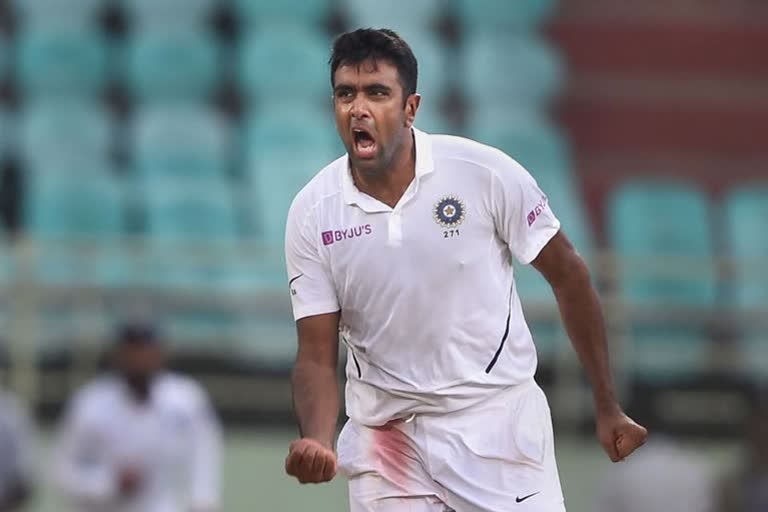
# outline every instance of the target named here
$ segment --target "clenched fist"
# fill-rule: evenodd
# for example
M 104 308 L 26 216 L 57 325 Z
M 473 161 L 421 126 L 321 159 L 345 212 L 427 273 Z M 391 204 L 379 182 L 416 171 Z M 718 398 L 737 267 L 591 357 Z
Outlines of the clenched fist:
M 612 462 L 617 462 L 622 460 L 628 456 L 639 447 L 644 444 L 648 434 L 647 429 L 635 422 L 622 412 L 613 414 L 598 416 L 597 421 L 597 435 L 600 442 L 605 450 L 608 454 Z
M 331 481 L 337 472 L 337 459 L 333 450 L 329 447 L 316 440 L 308 438 L 302 438 L 292 442 L 289 448 L 289 452 L 285 464 L 286 473 L 297 478 L 300 483 L 319 483 Z

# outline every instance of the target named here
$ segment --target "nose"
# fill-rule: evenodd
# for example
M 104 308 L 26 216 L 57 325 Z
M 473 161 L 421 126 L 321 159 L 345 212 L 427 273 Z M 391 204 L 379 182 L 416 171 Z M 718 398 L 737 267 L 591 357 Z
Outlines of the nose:
M 363 119 L 369 117 L 369 112 L 365 100 L 358 95 L 352 102 L 350 106 L 350 112 L 351 116 L 355 119 Z

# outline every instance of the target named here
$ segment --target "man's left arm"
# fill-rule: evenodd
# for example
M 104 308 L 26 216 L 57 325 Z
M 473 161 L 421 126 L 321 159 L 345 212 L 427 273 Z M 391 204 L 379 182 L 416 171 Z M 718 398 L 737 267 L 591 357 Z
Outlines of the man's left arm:
M 192 424 L 193 434 L 191 450 L 192 454 L 191 467 L 191 495 L 190 512 L 213 512 L 220 509 L 220 493 L 222 434 L 220 422 L 207 394 L 199 388 Z
M 599 298 L 592 284 L 588 267 L 561 230 L 552 237 L 531 263 L 544 276 L 553 289 L 567 333 L 591 382 L 593 391 L 598 438 L 613 462 L 621 461 L 645 442 L 647 430 L 636 423 L 623 412 L 615 395 L 610 366 L 605 325 Z

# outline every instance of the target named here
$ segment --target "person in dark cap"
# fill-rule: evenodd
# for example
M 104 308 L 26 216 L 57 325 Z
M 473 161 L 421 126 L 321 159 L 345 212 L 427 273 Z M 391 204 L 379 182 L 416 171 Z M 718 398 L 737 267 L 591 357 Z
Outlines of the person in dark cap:
M 110 371 L 87 384 L 78 391 L 68 406 L 57 444 L 55 479 L 57 486 L 78 511 L 143 512 L 210 512 L 218 509 L 221 434 L 219 424 L 204 390 L 193 379 L 167 371 L 165 346 L 156 328 L 148 323 L 129 323 L 118 327 L 110 360 Z

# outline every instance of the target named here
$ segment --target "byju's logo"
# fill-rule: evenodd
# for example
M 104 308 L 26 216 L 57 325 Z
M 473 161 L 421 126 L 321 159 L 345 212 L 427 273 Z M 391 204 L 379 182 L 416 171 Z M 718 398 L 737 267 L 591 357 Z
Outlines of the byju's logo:
M 325 231 L 321 233 L 322 241 L 324 246 L 330 245 L 336 242 L 340 242 L 346 240 L 360 237 L 364 235 L 370 235 L 372 232 L 372 228 L 370 224 L 366 224 L 366 225 L 340 230 Z
M 541 200 L 527 216 L 528 227 L 530 227 L 542 213 L 546 207 L 548 202 L 548 198 L 546 196 L 542 196 Z

